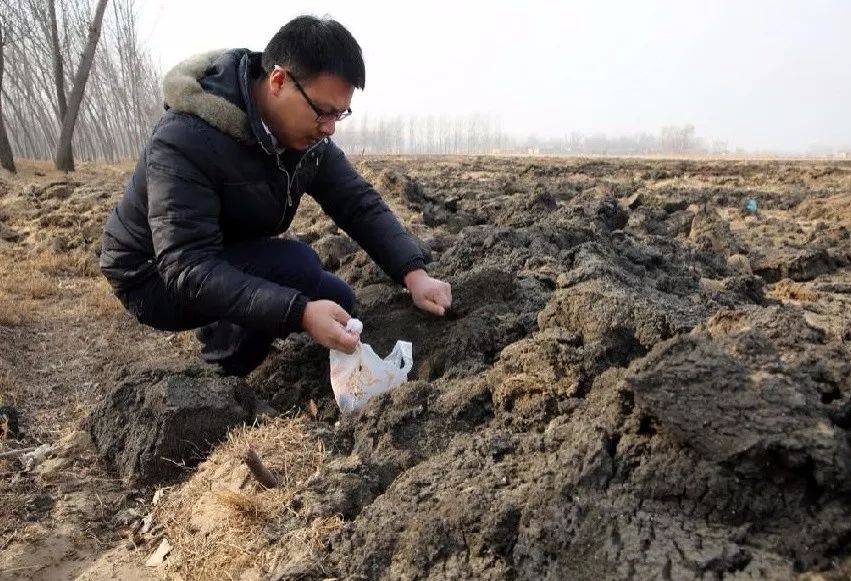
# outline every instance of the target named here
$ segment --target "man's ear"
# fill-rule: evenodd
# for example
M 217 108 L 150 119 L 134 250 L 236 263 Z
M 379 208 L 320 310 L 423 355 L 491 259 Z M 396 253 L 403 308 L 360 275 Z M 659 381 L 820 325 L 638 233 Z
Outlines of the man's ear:
M 269 74 L 267 81 L 270 91 L 274 96 L 278 96 L 284 84 L 289 79 L 289 74 L 287 69 L 276 65 Z

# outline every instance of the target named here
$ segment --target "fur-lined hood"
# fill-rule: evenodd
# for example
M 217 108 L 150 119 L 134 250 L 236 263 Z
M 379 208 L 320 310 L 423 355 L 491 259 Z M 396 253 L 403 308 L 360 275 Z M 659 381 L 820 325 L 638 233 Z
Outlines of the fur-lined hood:
M 166 108 L 195 115 L 225 133 L 244 143 L 253 144 L 259 140 L 248 112 L 253 110 L 253 100 L 248 91 L 248 58 L 251 54 L 245 49 L 231 50 L 215 50 L 188 58 L 171 69 L 163 79 L 163 91 Z

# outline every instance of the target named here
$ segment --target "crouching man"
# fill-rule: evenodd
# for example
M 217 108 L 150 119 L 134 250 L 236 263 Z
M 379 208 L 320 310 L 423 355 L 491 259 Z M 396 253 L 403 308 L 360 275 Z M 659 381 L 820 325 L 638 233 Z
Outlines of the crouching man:
M 365 86 L 365 70 L 359 45 L 342 25 L 333 20 L 303 16 L 290 21 L 273 37 L 262 54 L 240 49 L 198 55 L 176 66 L 164 79 L 165 114 L 156 126 L 121 199 L 109 217 L 104 232 L 100 267 L 124 306 L 143 324 L 169 331 L 197 329 L 204 360 L 219 365 L 226 374 L 245 376 L 263 361 L 275 339 L 302 330 L 323 346 L 352 353 L 358 338 L 344 330 L 356 297 L 347 283 L 324 269 L 315 251 L 303 243 L 276 237 L 290 226 L 304 193 L 309 193 L 340 228 L 350 235 L 389 276 L 408 289 L 416 306 L 439 316 L 451 305 L 451 286 L 428 275 L 418 246 L 375 191 L 354 168 L 331 139 L 337 123 L 350 115 L 353 92 Z

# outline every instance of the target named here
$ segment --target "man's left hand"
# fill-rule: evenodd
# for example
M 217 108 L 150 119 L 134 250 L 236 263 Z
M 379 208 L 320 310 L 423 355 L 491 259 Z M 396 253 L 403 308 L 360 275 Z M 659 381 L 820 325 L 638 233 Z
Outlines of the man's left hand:
M 409 272 L 404 278 L 404 283 L 410 294 L 415 305 L 423 310 L 442 317 L 447 309 L 451 306 L 452 300 L 451 285 L 443 281 L 430 277 L 423 269 Z

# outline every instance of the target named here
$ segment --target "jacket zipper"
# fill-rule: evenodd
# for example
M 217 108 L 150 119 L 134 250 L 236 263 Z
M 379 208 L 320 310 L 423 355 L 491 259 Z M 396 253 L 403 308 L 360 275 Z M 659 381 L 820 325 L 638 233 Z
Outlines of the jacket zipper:
M 292 205 L 291 190 L 296 176 L 301 165 L 310 152 L 323 142 L 327 142 L 327 138 L 323 139 L 318 141 L 307 150 L 304 153 L 300 158 L 295 167 L 291 176 L 290 174 L 282 164 L 280 154 L 276 152 L 276 164 L 279 170 L 285 174 L 287 182 L 287 192 L 286 190 L 287 204 L 278 225 L 279 230 L 287 216 L 287 211 Z M 318 157 L 317 159 L 317 166 L 318 164 Z

